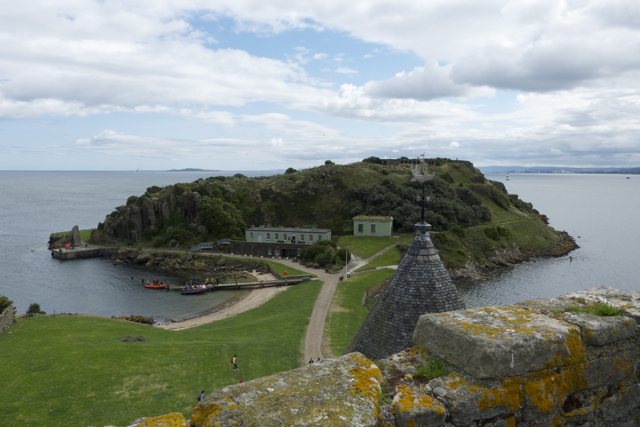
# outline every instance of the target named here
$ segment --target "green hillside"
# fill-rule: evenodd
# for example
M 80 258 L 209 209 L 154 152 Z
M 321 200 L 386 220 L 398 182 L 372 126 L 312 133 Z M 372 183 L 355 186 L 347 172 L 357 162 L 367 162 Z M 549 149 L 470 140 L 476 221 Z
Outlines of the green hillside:
M 215 177 L 164 187 L 150 187 L 142 196 L 132 196 L 99 224 L 91 238 L 92 244 L 116 243 L 167 248 L 172 243 L 186 249 L 200 242 L 226 238 L 244 239 L 244 230 L 248 225 L 299 226 L 312 224 L 322 228 L 330 228 L 334 236 L 352 235 L 352 217 L 359 215 L 389 215 L 394 217 L 394 232 L 412 234 L 413 226 L 420 218 L 420 207 L 414 198 L 421 193 L 421 183 L 413 182 L 410 165 L 384 166 L 376 163 L 360 162 L 347 165 L 327 165 L 299 171 L 290 168 L 285 174 L 268 177 L 249 178 L 240 174 L 230 177 Z M 425 218 L 433 227 L 434 242 L 448 268 L 459 269 L 471 259 L 481 266 L 499 250 L 530 252 L 548 251 L 567 240 L 546 225 L 544 219 L 530 205 L 509 194 L 502 183 L 487 180 L 470 162 L 437 158 L 437 165 L 430 168 L 437 176 L 425 186 L 429 198 Z

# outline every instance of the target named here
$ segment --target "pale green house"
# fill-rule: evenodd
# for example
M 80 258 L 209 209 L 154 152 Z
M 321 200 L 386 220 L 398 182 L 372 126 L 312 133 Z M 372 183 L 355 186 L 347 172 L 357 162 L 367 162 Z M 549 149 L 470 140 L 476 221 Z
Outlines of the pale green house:
M 354 236 L 390 237 L 391 237 L 393 225 L 393 217 L 389 216 L 367 216 L 361 215 L 352 218 L 354 222 Z
M 319 240 L 331 240 L 331 230 L 314 228 L 306 226 L 304 227 L 285 227 L 253 226 L 246 229 L 246 242 L 264 243 L 293 244 L 303 244 L 310 245 Z

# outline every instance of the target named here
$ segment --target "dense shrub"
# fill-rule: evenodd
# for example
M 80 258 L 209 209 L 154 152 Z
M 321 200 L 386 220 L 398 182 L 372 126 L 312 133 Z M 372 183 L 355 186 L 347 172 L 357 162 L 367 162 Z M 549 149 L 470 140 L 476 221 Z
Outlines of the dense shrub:
M 378 157 L 372 156 L 362 160 L 363 163 L 367 163 L 382 164 L 382 160 Z
M 315 263 L 319 264 L 321 267 L 325 267 L 331 264 L 332 264 L 333 258 L 331 251 L 327 250 L 317 255 L 314 259 Z
M 326 160 L 325 163 L 325 165 L 335 165 L 335 163 L 330 160 Z
M 498 226 L 496 227 L 485 227 L 483 231 L 486 236 L 496 241 L 500 239 L 500 237 L 511 238 L 512 235 L 510 230 L 502 226 Z
M 456 226 L 451 227 L 450 232 L 455 235 L 461 238 L 465 238 L 466 236 L 464 229 L 458 225 L 454 225 Z
M 481 205 L 482 201 L 480 197 L 473 192 L 467 188 L 463 187 L 457 187 L 456 190 L 456 194 L 461 201 L 470 206 Z
M 148 187 L 146 191 L 147 194 L 154 194 L 159 192 L 164 188 L 157 186 L 150 186 L 152 187 Z
M 440 174 L 439 173 L 439 177 L 444 180 L 451 184 L 455 183 L 454 182 L 454 179 L 449 172 L 445 172 Z
M 28 316 L 32 316 L 37 314 L 41 311 L 40 306 L 40 305 L 36 303 L 33 303 L 29 305 L 29 307 L 26 313 Z
M 180 195 L 186 192 L 190 192 L 191 191 L 189 186 L 185 184 L 180 183 L 173 185 L 173 190 L 174 194 L 179 195 Z
M 351 255 L 350 253 L 347 249 L 343 248 L 338 250 L 337 250 L 334 256 L 334 258 L 333 263 L 337 265 L 345 265 L 345 259 L 347 264 L 351 259 Z
M 291 167 L 289 167 L 285 172 L 285 174 L 289 174 L 296 173 L 297 171 L 297 170 Z
M 0 313 L 2 313 L 5 309 L 13 304 L 13 301 L 8 299 L 8 297 L 0 295 Z
M 139 198 L 140 197 L 134 196 L 130 196 L 127 200 L 126 204 L 128 205 L 126 206 L 131 206 L 136 204 L 138 202 Z

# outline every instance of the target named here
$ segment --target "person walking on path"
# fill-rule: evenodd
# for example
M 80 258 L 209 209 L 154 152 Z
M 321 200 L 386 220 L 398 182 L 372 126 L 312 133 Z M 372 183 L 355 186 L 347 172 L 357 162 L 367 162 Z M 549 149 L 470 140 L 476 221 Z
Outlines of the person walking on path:
M 234 366 L 233 371 L 237 371 L 239 370 L 237 366 L 237 355 L 234 355 L 232 359 L 231 360 L 231 364 L 232 362 Z
M 204 390 L 202 390 L 202 391 L 198 398 L 198 401 L 202 401 L 204 398 Z

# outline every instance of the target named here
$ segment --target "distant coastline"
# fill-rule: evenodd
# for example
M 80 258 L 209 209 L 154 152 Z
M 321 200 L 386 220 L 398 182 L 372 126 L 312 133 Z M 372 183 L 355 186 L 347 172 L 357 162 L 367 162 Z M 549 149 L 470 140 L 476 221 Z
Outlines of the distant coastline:
M 221 172 L 218 170 L 212 170 L 196 168 L 187 168 L 183 169 L 175 169 L 167 170 L 167 172 Z

